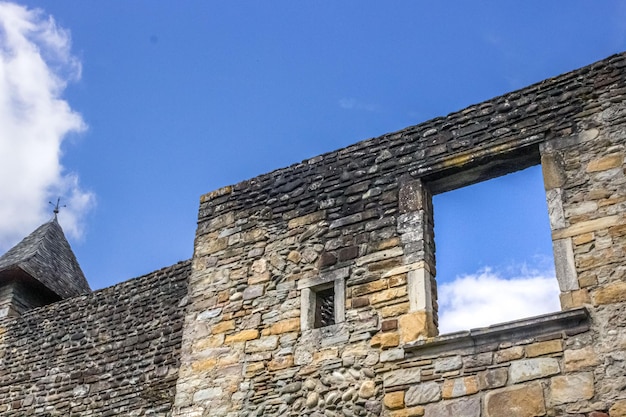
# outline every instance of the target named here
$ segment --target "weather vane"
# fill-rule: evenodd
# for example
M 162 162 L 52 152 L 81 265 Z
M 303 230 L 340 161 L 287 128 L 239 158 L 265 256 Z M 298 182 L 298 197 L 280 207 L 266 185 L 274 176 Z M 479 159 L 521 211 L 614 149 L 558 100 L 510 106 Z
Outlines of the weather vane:
M 56 205 L 50 201 L 49 200 L 49 204 L 54 206 L 54 208 L 53 213 L 55 214 L 55 218 L 57 216 L 60 210 L 60 207 L 66 207 L 66 205 L 60 206 L 60 196 L 57 200 Z

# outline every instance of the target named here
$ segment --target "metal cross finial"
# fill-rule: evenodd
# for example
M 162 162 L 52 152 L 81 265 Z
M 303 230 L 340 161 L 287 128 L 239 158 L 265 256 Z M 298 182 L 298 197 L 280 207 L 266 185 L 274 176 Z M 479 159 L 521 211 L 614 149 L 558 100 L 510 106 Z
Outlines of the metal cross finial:
M 55 207 L 53 211 L 54 215 L 55 213 L 55 217 L 57 216 L 60 210 L 60 207 L 66 207 L 66 205 L 60 206 L 60 196 L 57 200 L 56 205 L 50 201 L 49 200 L 49 204 L 54 205 Z

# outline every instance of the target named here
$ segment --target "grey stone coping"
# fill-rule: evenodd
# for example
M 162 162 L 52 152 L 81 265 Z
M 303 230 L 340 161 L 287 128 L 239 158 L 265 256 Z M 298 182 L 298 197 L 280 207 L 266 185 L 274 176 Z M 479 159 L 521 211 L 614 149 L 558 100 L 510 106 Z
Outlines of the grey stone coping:
M 540 337 L 562 332 L 569 334 L 581 333 L 589 330 L 589 312 L 585 307 L 547 314 L 470 330 L 446 334 L 425 340 L 420 340 L 408 343 L 403 346 L 405 352 L 410 352 L 421 355 L 438 355 L 455 350 L 473 348 L 498 343 Z

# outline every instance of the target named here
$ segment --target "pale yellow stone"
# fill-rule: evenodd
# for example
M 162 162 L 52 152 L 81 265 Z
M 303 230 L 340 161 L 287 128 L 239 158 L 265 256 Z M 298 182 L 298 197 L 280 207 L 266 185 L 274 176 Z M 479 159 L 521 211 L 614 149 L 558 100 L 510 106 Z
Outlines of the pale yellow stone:
M 391 417 L 419 417 L 423 416 L 425 411 L 424 407 L 420 406 L 415 406 L 417 407 L 406 408 L 401 410 L 393 411 L 388 415 Z
M 265 272 L 258 274 L 249 277 L 247 281 L 249 285 L 252 285 L 267 282 L 271 279 L 271 275 L 269 271 L 265 271 Z
M 288 223 L 288 228 L 291 229 L 298 227 L 316 223 L 326 218 L 326 211 L 319 211 L 291 219 Z
M 559 338 L 554 340 L 552 340 L 534 343 L 526 346 L 526 356 L 529 358 L 560 352 L 563 350 L 562 342 Z
M 238 342 L 242 342 L 255 339 L 259 337 L 259 331 L 256 329 L 248 329 L 250 330 L 245 330 L 225 337 L 224 344 L 230 344 Z
M 274 371 L 291 367 L 294 363 L 293 355 L 282 355 L 276 357 L 270 361 L 267 365 L 268 370 Z
M 252 362 L 247 364 L 246 367 L 246 372 L 249 373 L 254 373 L 258 371 L 263 370 L 265 367 L 263 362 L 259 361 L 260 362 Z
M 622 400 L 617 400 L 611 407 L 609 410 L 609 413 L 611 417 L 626 417 L 626 399 L 620 399 Z
M 601 158 L 593 160 L 588 163 L 586 170 L 587 173 L 602 171 L 622 166 L 624 158 L 624 155 L 621 153 L 614 153 Z
M 563 404 L 570 403 L 582 400 L 590 400 L 594 395 L 594 380 L 592 372 L 585 372 L 558 376 L 551 378 L 551 396 L 552 404 Z
M 574 224 L 568 227 L 556 230 L 552 232 L 552 239 L 555 240 L 563 239 L 604 229 L 620 224 L 622 221 L 621 217 L 617 215 L 612 215 L 593 220 L 583 221 Z
M 336 359 L 338 356 L 338 348 L 334 347 L 336 348 L 331 348 L 319 350 L 314 352 L 313 355 L 313 362 L 317 362 L 329 359 Z
M 384 302 L 403 297 L 407 295 L 407 287 L 396 287 L 393 288 L 374 293 L 370 295 L 370 303 L 375 304 Z
M 290 332 L 296 332 L 300 330 L 300 319 L 301 318 L 297 317 L 292 318 L 280 321 L 270 326 L 270 334 L 280 334 Z
M 600 363 L 599 359 L 592 345 L 581 349 L 571 350 L 564 350 L 564 364 L 566 372 L 572 372 L 596 366 Z
M 300 252 L 296 251 L 291 251 L 287 256 L 287 260 L 291 262 L 296 264 L 300 262 L 301 258 L 301 256 Z
M 394 410 L 404 407 L 404 401 L 405 391 L 396 391 L 385 394 L 383 401 L 384 404 L 387 409 Z
M 378 279 L 380 280 L 373 281 L 368 283 L 355 286 L 352 289 L 352 296 L 355 297 L 387 289 L 388 287 L 388 281 L 384 279 Z
M 202 351 L 209 348 L 213 348 L 218 347 L 223 345 L 225 339 L 223 334 L 217 334 L 219 335 L 214 335 L 204 338 L 200 339 L 193 343 L 192 350 L 195 352 Z
M 521 346 L 515 346 L 508 348 L 495 352 L 494 359 L 496 363 L 500 363 L 507 362 L 522 358 L 524 355 L 524 348 Z
M 581 245 L 592 242 L 595 238 L 595 236 L 593 232 L 588 232 L 590 233 L 586 233 L 573 237 L 572 241 L 574 245 Z
M 599 288 L 593 292 L 593 301 L 595 305 L 611 304 L 626 301 L 626 282 L 620 281 L 610 283 L 603 287 Z
M 383 318 L 393 317 L 409 312 L 409 302 L 403 302 L 401 303 L 383 307 L 380 311 Z
M 399 334 L 394 332 L 388 332 L 384 333 L 378 333 L 372 337 L 369 344 L 373 347 L 388 348 L 398 346 L 400 339 Z
M 484 400 L 485 417 L 527 417 L 544 416 L 546 412 L 543 389 L 540 383 L 536 382 L 527 384 L 513 386 L 490 391 L 485 395 Z
M 210 369 L 214 369 L 217 363 L 217 358 L 208 358 L 206 359 L 200 360 L 192 363 L 191 366 L 193 371 L 196 372 L 202 372 Z
M 223 333 L 230 330 L 234 330 L 235 328 L 235 324 L 234 320 L 226 320 L 228 321 L 223 321 L 218 323 L 213 326 L 211 330 L 212 334 L 216 334 Z
M 580 307 L 591 303 L 591 301 L 588 290 L 585 288 L 581 289 L 559 294 L 562 309 L 565 310 Z
M 400 337 L 400 343 L 407 343 L 422 338 L 430 337 L 436 335 L 437 330 L 434 325 L 431 313 L 424 311 L 420 311 L 416 312 L 408 313 L 398 317 L 398 326 Z

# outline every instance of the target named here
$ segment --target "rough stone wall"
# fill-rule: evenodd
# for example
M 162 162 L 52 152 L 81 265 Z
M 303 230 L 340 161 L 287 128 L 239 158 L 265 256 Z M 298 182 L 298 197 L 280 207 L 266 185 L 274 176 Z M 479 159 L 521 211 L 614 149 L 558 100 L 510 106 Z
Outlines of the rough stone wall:
M 0 416 L 165 416 L 170 414 L 178 371 L 187 283 L 191 264 L 187 261 L 91 294 L 65 300 L 26 312 L 19 318 L 6 318 L 0 321 Z
M 624 94 L 626 90 L 625 55 L 617 55 L 590 66 L 398 132 L 371 139 L 208 194 L 201 198 L 174 416 L 326 415 L 395 416 L 489 416 L 578 415 L 612 410 L 611 416 L 623 416 L 624 336 L 624 223 Z M 544 327 L 554 330 L 549 335 L 527 323 L 515 323 L 509 333 L 497 329 L 484 335 L 481 350 L 446 350 L 445 357 L 428 357 L 424 351 L 449 339 L 436 336 L 437 312 L 431 195 L 544 162 L 543 164 L 563 309 L 588 307 L 572 328 L 567 311 L 547 318 Z M 318 292 L 334 288 L 334 325 L 314 329 L 311 320 Z M 403 382 L 389 384 L 390 375 L 405 375 Z M 526 325 L 536 330 L 527 334 L 521 330 Z M 413 396 L 427 389 L 434 395 Z

